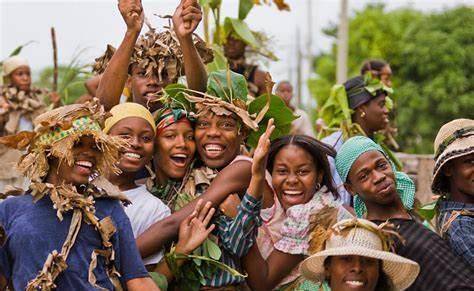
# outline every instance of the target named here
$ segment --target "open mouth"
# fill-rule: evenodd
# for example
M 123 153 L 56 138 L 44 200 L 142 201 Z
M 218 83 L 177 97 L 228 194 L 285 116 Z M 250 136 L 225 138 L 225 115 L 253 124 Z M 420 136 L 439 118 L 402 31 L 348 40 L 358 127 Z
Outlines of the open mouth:
M 205 145 L 204 146 L 204 150 L 207 157 L 212 158 L 216 158 L 220 156 L 224 153 L 225 149 L 225 147 L 219 144 L 207 144 Z
M 287 203 L 292 205 L 299 204 L 300 204 L 302 199 L 304 198 L 304 194 L 305 192 L 301 190 L 283 190 L 283 197 Z
M 174 154 L 170 156 L 171 161 L 178 167 L 182 168 L 186 166 L 188 159 L 189 156 L 186 154 Z
M 124 155 L 122 156 L 129 158 L 127 159 L 135 160 L 139 160 L 143 157 L 142 156 L 136 153 L 132 152 L 126 152 L 122 154 Z
M 345 281 L 345 284 L 349 285 L 349 287 L 354 288 L 358 288 L 363 286 L 366 284 L 362 281 L 352 280 L 347 280 L 349 281 Z
M 76 161 L 75 164 L 76 168 L 78 169 L 80 173 L 85 175 L 89 175 L 92 173 L 92 169 L 94 165 L 92 162 L 83 160 L 78 160 L 80 161 Z

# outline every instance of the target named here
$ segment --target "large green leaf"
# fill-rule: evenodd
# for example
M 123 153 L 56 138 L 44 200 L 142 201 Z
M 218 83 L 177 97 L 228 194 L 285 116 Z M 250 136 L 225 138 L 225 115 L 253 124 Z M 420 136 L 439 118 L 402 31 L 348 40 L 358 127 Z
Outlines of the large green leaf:
M 243 40 L 246 43 L 254 48 L 258 48 L 260 46 L 257 40 L 252 32 L 248 26 L 243 20 L 227 17 L 226 18 L 224 22 L 224 29 L 227 36 L 230 33 L 234 32 L 236 36 Z
M 205 240 L 203 244 L 204 248 L 209 256 L 211 258 L 215 260 L 219 260 L 222 254 L 222 253 L 218 245 L 210 239 L 209 238 Z
M 218 70 L 220 71 L 211 72 L 208 77 L 207 92 L 208 94 L 213 95 L 229 102 L 234 99 L 239 99 L 245 102 L 247 101 L 248 90 L 247 83 L 244 76 L 229 70 Z
M 239 15 L 238 17 L 240 20 L 244 20 L 245 19 L 252 8 L 254 4 L 254 0 L 240 0 L 239 3 Z
M 259 126 L 259 130 L 251 132 L 247 139 L 247 144 L 252 147 L 255 147 L 258 143 L 259 137 L 265 132 L 268 121 L 270 118 L 274 118 L 275 129 L 271 136 L 272 140 L 281 136 L 286 135 L 291 131 L 291 122 L 297 118 L 292 111 L 279 96 L 271 94 L 270 97 L 270 106 Z M 257 115 L 263 108 L 266 104 L 268 99 L 268 94 L 263 94 L 252 101 L 249 105 L 249 113 Z
M 436 214 L 436 208 L 438 200 L 435 201 L 424 205 L 422 207 L 418 209 L 418 214 L 425 219 L 429 221 L 433 219 Z

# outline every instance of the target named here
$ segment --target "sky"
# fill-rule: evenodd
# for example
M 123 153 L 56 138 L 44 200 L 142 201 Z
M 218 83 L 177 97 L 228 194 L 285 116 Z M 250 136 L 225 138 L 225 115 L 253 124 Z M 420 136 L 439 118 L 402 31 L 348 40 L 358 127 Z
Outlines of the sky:
M 32 40 L 36 41 L 24 49 L 21 54 L 28 59 L 34 72 L 53 63 L 50 28 L 55 26 L 58 48 L 59 64 L 68 64 L 75 55 L 81 51 L 80 60 L 84 63 L 92 63 L 95 57 L 100 56 L 108 43 L 118 47 L 126 29 L 117 7 L 117 0 L 84 0 L 80 1 L 67 0 L 42 1 L 38 0 L 0 0 L 0 59 L 4 59 L 17 46 Z M 322 34 L 321 29 L 338 22 L 340 6 L 338 0 L 286 0 L 291 8 L 291 12 L 279 11 L 274 7 L 263 6 L 254 8 L 248 16 L 247 21 L 253 30 L 264 31 L 273 38 L 273 50 L 280 60 L 276 62 L 262 64 L 262 68 L 268 70 L 276 81 L 286 79 L 295 82 L 297 63 L 297 47 L 299 43 L 303 53 L 302 73 L 304 78 L 310 76 L 309 67 L 309 56 L 330 49 L 332 40 Z M 388 0 L 384 1 L 364 0 L 349 0 L 349 14 L 359 10 L 369 3 L 385 3 L 388 10 L 408 6 L 424 11 L 438 11 L 458 5 L 474 5 L 474 0 Z M 144 12 L 156 28 L 168 23 L 154 15 L 172 14 L 179 0 L 143 0 Z M 223 15 L 237 17 L 238 0 L 223 0 Z M 308 100 L 308 92 L 304 88 L 302 100 Z M 197 32 L 202 33 L 201 25 Z

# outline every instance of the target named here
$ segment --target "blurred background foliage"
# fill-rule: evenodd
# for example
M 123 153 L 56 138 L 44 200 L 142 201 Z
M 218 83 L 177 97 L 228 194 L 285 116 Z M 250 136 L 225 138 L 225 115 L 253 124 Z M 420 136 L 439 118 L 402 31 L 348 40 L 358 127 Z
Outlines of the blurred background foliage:
M 394 98 L 396 103 L 395 122 L 398 129 L 397 139 L 403 152 L 414 153 L 432 153 L 434 138 L 441 125 L 455 118 L 474 118 L 474 7 L 460 7 L 440 12 L 424 13 L 408 8 L 386 11 L 383 4 L 372 4 L 354 14 L 349 23 L 349 77 L 357 76 L 364 60 L 372 58 L 384 59 L 390 63 L 393 71 L 393 86 L 395 90 Z M 335 84 L 336 58 L 336 42 L 337 26 L 333 25 L 324 30 L 325 35 L 334 36 L 334 44 L 331 51 L 322 53 L 314 57 L 314 65 L 316 76 L 308 81 L 309 90 L 319 105 L 329 96 L 330 88 Z

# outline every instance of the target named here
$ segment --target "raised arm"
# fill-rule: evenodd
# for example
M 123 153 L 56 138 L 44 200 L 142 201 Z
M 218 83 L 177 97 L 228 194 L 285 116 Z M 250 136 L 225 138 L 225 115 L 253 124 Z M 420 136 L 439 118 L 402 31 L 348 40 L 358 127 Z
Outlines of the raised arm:
M 173 16 L 173 26 L 183 53 L 185 71 L 188 87 L 191 89 L 203 92 L 206 90 L 207 78 L 207 73 L 204 65 L 193 42 L 192 35 L 202 18 L 202 12 L 197 0 L 181 0 L 181 1 Z
M 212 207 L 217 208 L 221 202 L 225 200 L 227 196 L 233 193 L 244 193 L 248 187 L 251 177 L 251 163 L 247 161 L 239 161 L 227 166 L 221 170 L 204 194 L 198 197 L 205 202 L 209 201 L 212 203 Z M 196 199 L 183 208 L 164 219 L 154 224 L 146 231 L 137 238 L 137 245 L 142 257 L 146 257 L 160 250 L 165 244 L 173 239 L 177 235 L 179 226 L 184 219 L 191 214 L 198 200 Z
M 122 92 L 128 77 L 128 68 L 135 44 L 142 28 L 144 20 L 144 15 L 141 0 L 119 0 L 118 6 L 121 14 L 127 26 L 126 32 L 122 42 L 112 57 L 101 78 L 97 92 L 97 96 L 107 111 L 111 109 L 111 108 L 119 103 Z

